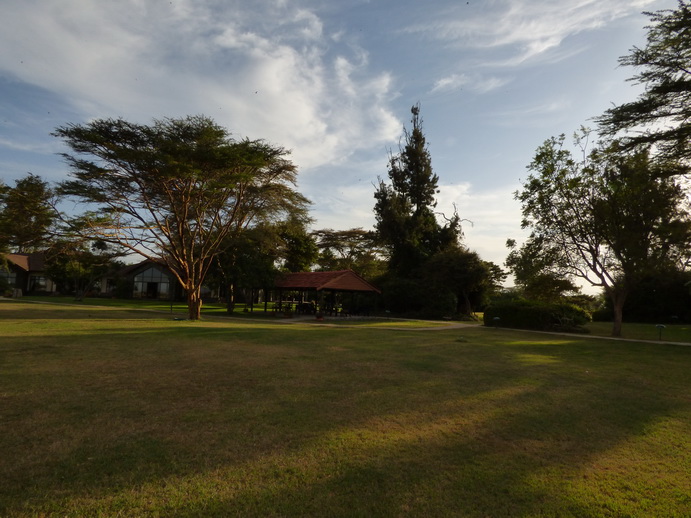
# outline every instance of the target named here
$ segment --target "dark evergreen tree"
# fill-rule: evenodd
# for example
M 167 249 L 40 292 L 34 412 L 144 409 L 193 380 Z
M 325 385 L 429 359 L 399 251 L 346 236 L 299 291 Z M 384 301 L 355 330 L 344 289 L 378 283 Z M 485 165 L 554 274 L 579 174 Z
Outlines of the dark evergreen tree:
M 453 309 L 453 313 L 464 315 L 470 315 L 489 302 L 490 297 L 497 294 L 506 275 L 498 266 L 493 263 L 482 260 L 478 254 L 463 247 L 453 247 L 435 254 L 428 262 L 425 277 L 428 285 L 434 288 L 437 293 L 449 292 L 453 295 L 456 305 Z
M 691 159 L 691 42 L 691 1 L 679 0 L 677 9 L 643 13 L 651 18 L 652 23 L 648 28 L 647 42 L 644 48 L 633 47 L 629 54 L 620 58 L 621 65 L 635 67 L 639 72 L 631 78 L 632 82 L 646 86 L 642 94 L 634 101 L 611 108 L 598 118 L 601 133 L 611 136 L 627 130 L 621 137 L 627 146 L 655 144 L 660 152 L 669 159 Z
M 283 270 L 290 272 L 302 272 L 309 271 L 315 263 L 318 257 L 318 248 L 314 237 L 307 231 L 307 220 L 291 217 L 278 225 L 278 234 L 280 238 L 280 256 Z
M 388 169 L 389 185 L 381 178 L 375 194 L 376 203 L 374 208 L 377 232 L 382 244 L 388 249 L 390 259 L 389 268 L 402 276 L 409 276 L 437 252 L 458 244 L 461 234 L 460 219 L 456 212 L 443 224 L 439 223 L 435 212 L 436 204 L 435 196 L 438 192 L 438 176 L 432 171 L 431 158 L 423 132 L 419 104 L 412 107 L 412 130 L 404 129 L 404 144 L 399 147 L 399 153 L 390 156 Z

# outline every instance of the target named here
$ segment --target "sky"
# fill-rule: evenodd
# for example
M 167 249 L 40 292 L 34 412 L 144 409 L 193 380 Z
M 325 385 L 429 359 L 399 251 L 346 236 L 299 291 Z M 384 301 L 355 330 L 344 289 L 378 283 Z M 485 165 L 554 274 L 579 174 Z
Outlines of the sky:
M 388 153 L 397 151 L 404 127 L 410 127 L 410 107 L 419 102 L 425 135 L 440 188 L 437 210 L 449 215 L 455 206 L 463 219 L 464 243 L 486 260 L 502 265 L 507 255 L 506 238 L 524 239 L 527 233 L 520 228 L 520 205 L 514 199 L 537 147 L 553 135 L 570 135 L 582 125 L 594 127 L 592 119 L 611 106 L 635 99 L 641 88 L 626 80 L 635 72 L 617 63 L 634 46 L 644 46 L 648 17 L 641 12 L 676 8 L 676 0 L 256 0 L 2 0 L 0 7 L 0 179 L 10 185 L 30 172 L 54 183 L 68 178 L 69 171 L 59 154 L 69 149 L 51 133 L 57 126 L 113 117 L 146 124 L 160 118 L 204 114 L 230 130 L 235 138 L 263 139 L 291 150 L 294 163 L 299 167 L 298 189 L 312 201 L 313 229 L 374 228 L 374 193 L 378 178 L 387 179 Z

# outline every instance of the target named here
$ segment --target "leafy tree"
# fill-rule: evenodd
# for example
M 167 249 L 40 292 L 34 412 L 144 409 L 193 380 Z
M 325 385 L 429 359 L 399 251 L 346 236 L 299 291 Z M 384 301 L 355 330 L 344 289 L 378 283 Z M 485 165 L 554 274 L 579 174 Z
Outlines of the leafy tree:
M 156 120 L 150 125 L 140 125 L 120 119 L 101 119 L 82 125 L 73 124 L 57 128 L 54 134 L 64 139 L 74 153 L 64 155 L 75 179 L 61 184 L 61 192 L 98 208 L 79 219 L 87 230 L 82 232 L 92 238 L 119 245 L 146 258 L 154 260 L 163 259 L 186 291 L 190 319 L 199 319 L 201 305 L 200 290 L 211 265 L 227 238 L 236 235 L 256 221 L 274 219 L 298 206 L 305 207 L 309 202 L 294 189 L 297 169 L 287 158 L 288 151 L 259 140 L 233 140 L 226 130 L 205 116 L 190 116 L 185 118 Z
M 691 283 L 691 272 L 674 269 L 662 269 L 645 276 L 633 288 L 626 301 L 624 308 L 625 320 L 631 322 L 646 322 L 656 324 L 661 324 L 691 322 L 691 293 L 688 289 L 687 283 Z M 605 305 L 604 314 L 608 317 L 613 313 L 611 302 Z
M 58 291 L 65 293 L 73 293 L 76 300 L 82 300 L 84 293 L 94 288 L 97 280 L 109 274 L 113 274 L 124 265 L 117 260 L 124 255 L 122 249 L 113 246 L 103 241 L 93 241 L 81 239 L 73 234 L 69 240 L 64 236 L 59 240 L 51 244 L 50 248 L 45 251 L 45 272 L 50 279 L 58 285 Z
M 18 253 L 30 253 L 47 247 L 52 225 L 56 218 L 56 213 L 53 208 L 54 194 L 48 183 L 37 176 L 30 173 L 23 178 L 16 180 L 16 187 L 0 186 L 0 249 L 13 250 Z
M 313 231 L 312 235 L 315 239 L 320 252 L 317 262 L 319 269 L 324 271 L 335 270 L 352 269 L 365 278 L 370 279 L 382 274 L 385 266 L 383 258 L 384 250 L 378 245 L 376 233 L 358 228 L 353 228 L 346 230 L 340 230 L 324 229 Z
M 691 159 L 691 149 L 689 145 L 691 135 L 691 1 L 679 0 L 677 9 L 643 13 L 651 17 L 652 25 L 648 26 L 647 42 L 644 48 L 633 47 L 629 54 L 620 58 L 621 65 L 634 67 L 640 71 L 631 78 L 634 83 L 645 85 L 645 90 L 635 101 L 612 107 L 597 119 L 603 134 L 613 136 L 624 130 L 634 130 L 635 134 L 628 134 L 622 138 L 627 146 L 655 144 L 666 158 Z
M 210 271 L 209 280 L 225 287 L 228 313 L 233 313 L 236 301 L 236 291 L 241 290 L 249 290 L 272 286 L 278 273 L 279 247 L 280 239 L 276 225 L 266 224 L 259 224 L 247 229 L 238 235 L 228 239 L 221 252 L 216 258 L 214 266 Z
M 305 220 L 293 216 L 278 224 L 278 235 L 280 238 L 280 257 L 282 264 L 282 270 L 290 272 L 300 272 L 309 271 L 318 258 L 318 250 L 314 237 L 307 231 L 307 224 L 312 220 Z
M 455 312 L 459 314 L 470 315 L 474 313 L 475 309 L 487 303 L 492 295 L 497 293 L 506 275 L 498 266 L 490 262 L 483 261 L 477 253 L 462 247 L 455 247 L 437 253 L 426 264 L 426 276 L 429 286 L 434 288 L 437 293 L 447 290 L 454 295 L 456 302 Z
M 430 155 L 423 132 L 419 104 L 411 108 L 412 118 L 412 131 L 404 130 L 404 145 L 399 147 L 399 153 L 390 156 L 388 169 L 389 185 L 380 179 L 375 195 L 376 202 L 374 209 L 378 236 L 389 252 L 390 259 L 389 268 L 405 276 L 409 276 L 434 254 L 446 248 L 457 244 L 461 235 L 460 220 L 456 212 L 442 225 L 437 221 L 435 196 L 438 192 L 438 176 L 433 173 Z
M 511 239 L 507 240 L 507 247 L 511 250 L 505 262 L 513 276 L 525 299 L 546 302 L 558 302 L 569 294 L 579 293 L 580 289 L 572 280 L 553 271 L 558 264 L 563 268 L 564 264 L 559 264 L 562 259 L 559 246 L 545 241 L 544 236 L 536 236 L 519 249 L 515 240 Z
M 660 265 L 686 261 L 691 237 L 691 221 L 686 210 L 683 189 L 673 178 L 686 169 L 674 163 L 652 163 L 648 150 L 623 151 L 616 141 L 596 147 L 578 163 L 564 146 L 564 135 L 548 140 L 540 147 L 528 169 L 533 172 L 515 197 L 522 203 L 523 227 L 533 230 L 526 246 L 538 251 L 540 243 L 550 243 L 545 254 L 556 255 L 550 267 L 555 275 L 580 278 L 603 289 L 612 302 L 614 313 L 613 336 L 620 336 L 624 303 L 628 294 L 642 276 Z M 576 142 L 583 143 L 583 136 Z

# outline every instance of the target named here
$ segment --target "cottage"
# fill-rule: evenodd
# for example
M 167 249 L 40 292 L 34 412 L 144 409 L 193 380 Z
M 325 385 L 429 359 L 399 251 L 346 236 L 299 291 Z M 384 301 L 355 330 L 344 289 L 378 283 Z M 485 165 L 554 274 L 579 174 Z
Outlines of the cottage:
M 5 257 L 8 266 L 7 270 L 0 268 L 0 278 L 5 280 L 10 290 L 13 290 L 15 294 L 37 294 L 54 293 L 56 290 L 56 286 L 45 274 L 44 269 L 45 255 L 42 251 L 33 253 L 17 253 L 7 254 Z

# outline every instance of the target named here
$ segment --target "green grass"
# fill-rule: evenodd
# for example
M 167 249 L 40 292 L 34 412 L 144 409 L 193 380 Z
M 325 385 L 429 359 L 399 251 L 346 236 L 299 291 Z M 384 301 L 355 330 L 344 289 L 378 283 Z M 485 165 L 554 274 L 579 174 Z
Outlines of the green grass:
M 102 306 L 116 308 L 143 309 L 179 314 L 187 314 L 187 306 L 185 302 L 175 301 L 171 303 L 171 301 L 140 299 L 121 299 L 94 297 L 85 297 L 79 301 L 70 296 L 35 296 L 24 296 L 21 300 L 25 302 L 34 302 L 71 305 L 76 306 Z M 227 314 L 225 305 L 215 303 L 202 305 L 202 313 L 209 315 L 223 315 Z M 244 306 L 238 308 L 241 312 Z M 263 305 L 261 309 L 263 313 Z
M 127 309 L 0 302 L 0 516 L 646 516 L 685 517 L 691 515 L 691 376 L 691 347 L 545 335 L 478 327 L 434 330 L 328 326 L 272 320 L 256 321 L 209 319 L 200 322 L 174 321 L 168 315 Z
M 629 340 L 652 340 L 657 341 L 661 339 L 663 341 L 674 342 L 691 343 L 691 325 L 687 324 L 665 325 L 660 337 L 660 331 L 655 324 L 623 323 L 622 336 Z M 597 336 L 611 336 L 612 327 L 612 323 L 598 322 L 591 322 L 587 327 L 592 335 Z

